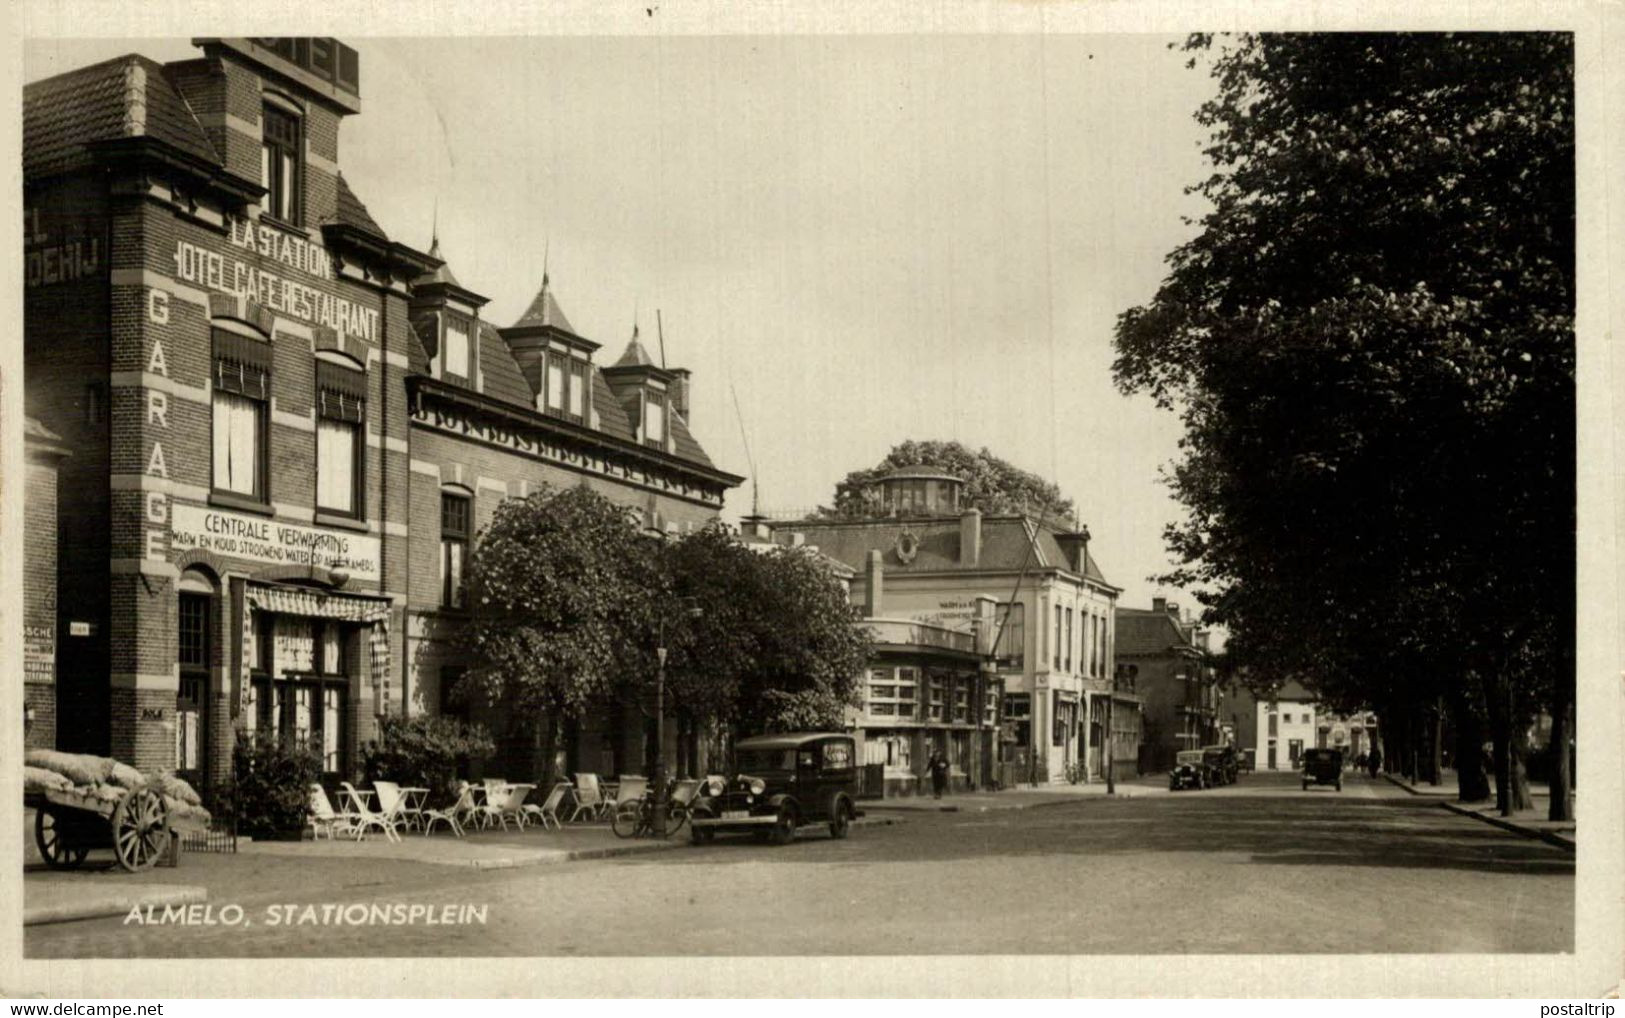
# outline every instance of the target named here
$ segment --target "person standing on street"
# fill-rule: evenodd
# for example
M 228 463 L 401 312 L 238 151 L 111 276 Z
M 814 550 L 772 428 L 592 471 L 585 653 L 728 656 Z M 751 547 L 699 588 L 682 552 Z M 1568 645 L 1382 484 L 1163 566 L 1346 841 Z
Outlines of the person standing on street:
M 1370 776 L 1374 779 L 1378 777 L 1380 771 L 1382 760 L 1382 755 L 1380 749 L 1373 745 L 1373 749 L 1367 759 Z
M 929 766 L 935 799 L 941 799 L 947 786 L 949 771 L 949 764 L 945 755 L 933 750 Z

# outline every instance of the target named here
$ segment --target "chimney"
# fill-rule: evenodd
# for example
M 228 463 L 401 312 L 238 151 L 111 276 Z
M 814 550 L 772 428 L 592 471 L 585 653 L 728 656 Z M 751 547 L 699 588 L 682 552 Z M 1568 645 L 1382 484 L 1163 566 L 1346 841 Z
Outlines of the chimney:
M 1152 601 L 1152 609 L 1157 612 L 1166 613 L 1168 609 L 1167 599 L 1164 597 L 1154 597 Z
M 669 386 L 671 406 L 691 427 L 693 422 L 690 415 L 691 399 L 691 371 L 685 368 L 671 368 L 670 372 L 674 377 Z
M 960 539 L 960 561 L 963 565 L 974 566 L 979 563 L 982 533 L 981 526 L 981 515 L 979 510 L 972 508 L 961 514 Z
M 883 610 L 883 594 L 884 580 L 883 553 L 879 550 L 871 550 L 868 554 L 866 573 L 866 595 L 864 609 L 866 618 L 880 618 Z
M 1087 547 L 1091 536 L 1087 527 L 1079 525 L 1074 532 L 1056 534 L 1055 538 L 1066 557 L 1068 568 L 1081 575 L 1086 571 L 1087 557 Z

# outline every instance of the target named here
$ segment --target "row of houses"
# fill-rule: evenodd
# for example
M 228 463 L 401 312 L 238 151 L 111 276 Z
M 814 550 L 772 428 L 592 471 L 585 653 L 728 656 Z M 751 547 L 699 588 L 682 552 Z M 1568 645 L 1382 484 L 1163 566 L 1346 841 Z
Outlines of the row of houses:
M 634 331 L 613 360 L 571 324 L 545 272 L 526 311 L 506 326 L 484 318 L 488 297 L 460 279 L 435 237 L 423 251 L 385 233 L 341 173 L 340 123 L 360 110 L 360 55 L 335 39 L 203 39 L 197 59 L 161 64 L 132 54 L 27 85 L 24 96 L 26 448 L 25 723 L 28 744 L 113 755 L 146 769 L 173 767 L 205 786 L 226 777 L 238 733 L 285 732 L 318 748 L 329 775 L 349 775 L 384 716 L 465 711 L 497 733 L 504 773 L 537 773 L 536 743 L 498 709 L 448 697 L 468 665 L 455 640 L 465 617 L 459 584 L 473 541 L 503 499 L 583 483 L 628 508 L 654 533 L 684 533 L 715 519 L 740 477 L 716 466 L 693 434 L 692 373 L 652 359 Z M 1218 741 L 1219 700 L 1200 634 L 1172 605 L 1127 609 L 1091 554 L 1088 529 L 962 508 L 963 480 L 925 468 L 885 477 L 867 519 L 744 520 L 741 540 L 802 545 L 827 558 L 879 643 L 851 718 L 875 792 L 912 792 L 932 750 L 946 755 L 960 786 L 1093 780 L 1160 767 L 1174 749 Z M 610 707 L 569 724 L 562 763 L 567 771 L 640 772 L 654 753 L 652 722 L 639 711 Z M 711 766 L 694 735 L 671 725 L 663 756 L 694 772 Z

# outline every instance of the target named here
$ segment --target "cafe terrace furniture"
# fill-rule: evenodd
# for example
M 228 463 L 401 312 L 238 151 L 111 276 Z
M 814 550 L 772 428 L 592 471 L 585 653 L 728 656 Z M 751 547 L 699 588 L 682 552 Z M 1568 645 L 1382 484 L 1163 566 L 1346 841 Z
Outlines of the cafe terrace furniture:
M 572 787 L 568 782 L 559 782 L 554 784 L 541 805 L 525 804 L 524 809 L 525 815 L 534 822 L 540 823 L 545 830 L 550 823 L 555 827 L 562 829 L 563 824 L 559 816 L 558 811 L 566 795 L 570 794 Z
M 364 840 L 366 830 L 372 827 L 376 827 L 383 831 L 388 839 L 392 841 L 400 840 L 390 817 L 370 806 L 369 801 L 373 794 L 370 790 L 357 790 L 350 782 L 339 782 L 343 795 L 347 796 L 349 801 L 348 808 L 355 816 L 360 829 L 358 833 L 358 840 Z

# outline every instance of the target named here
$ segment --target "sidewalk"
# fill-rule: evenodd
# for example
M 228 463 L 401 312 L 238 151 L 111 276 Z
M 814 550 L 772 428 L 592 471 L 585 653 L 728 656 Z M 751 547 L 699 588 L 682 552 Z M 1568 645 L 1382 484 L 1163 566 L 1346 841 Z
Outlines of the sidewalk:
M 1101 783 L 1069 785 L 1063 784 L 1002 790 L 997 792 L 979 792 L 948 794 L 939 800 L 928 794 L 878 800 L 862 800 L 860 808 L 873 813 L 894 812 L 980 812 L 1030 808 L 1074 802 L 1085 798 L 1107 798 L 1107 785 Z M 1142 777 L 1117 782 L 1115 798 L 1133 798 L 1168 794 L 1166 779 L 1161 777 L 1152 780 Z
M 292 888 L 342 893 L 345 889 L 390 884 L 406 886 L 446 879 L 450 870 L 508 868 L 674 850 L 690 844 L 686 830 L 667 840 L 616 838 L 606 824 L 572 826 L 545 832 L 533 827 L 522 830 L 472 832 L 460 840 L 441 830 L 429 837 L 409 831 L 396 843 L 374 833 L 359 843 L 349 839 L 290 842 L 256 842 L 240 838 L 236 854 L 182 852 L 177 869 L 157 868 L 133 875 L 111 864 L 111 852 L 94 852 L 79 871 L 56 871 L 45 867 L 34 844 L 32 816 L 24 825 L 24 925 L 129 914 L 131 907 L 202 904 L 286 893 Z M 897 822 L 885 818 L 863 824 Z
M 1431 798 L 1441 807 L 1459 815 L 1472 817 L 1502 829 L 1546 842 L 1573 852 L 1576 846 L 1577 826 L 1575 821 L 1555 822 L 1548 820 L 1550 795 L 1547 785 L 1530 783 L 1530 792 L 1534 808 L 1517 812 L 1513 817 L 1502 817 L 1492 800 L 1485 803 L 1463 804 L 1453 801 L 1457 793 L 1455 773 L 1447 770 L 1442 773 L 1440 785 L 1416 784 L 1392 774 L 1383 775 L 1389 782 L 1413 795 Z

